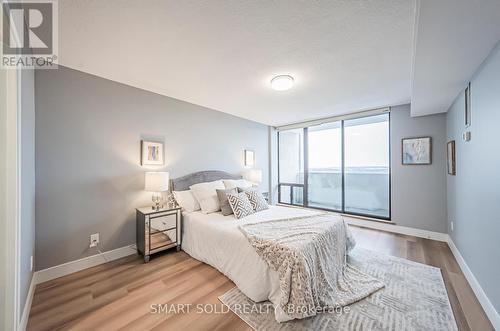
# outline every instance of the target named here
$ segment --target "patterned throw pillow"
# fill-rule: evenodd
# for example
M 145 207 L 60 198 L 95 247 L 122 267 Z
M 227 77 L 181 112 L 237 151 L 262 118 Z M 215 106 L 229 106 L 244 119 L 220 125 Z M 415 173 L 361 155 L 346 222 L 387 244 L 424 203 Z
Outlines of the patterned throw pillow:
M 233 212 L 229 203 L 227 196 L 229 194 L 236 194 L 238 193 L 236 188 L 231 188 L 233 189 L 227 189 L 221 190 L 223 189 L 218 189 L 216 190 L 219 201 L 221 208 L 222 213 L 225 217 L 226 216 L 233 214 Z
M 261 193 L 255 189 L 244 189 L 243 191 L 247 196 L 250 203 L 255 212 L 261 211 L 264 210 L 269 209 L 268 203 L 267 202 Z
M 237 194 L 227 194 L 227 197 L 232 210 L 236 218 L 239 219 L 247 216 L 254 213 L 254 210 L 246 194 L 244 193 L 239 193 Z

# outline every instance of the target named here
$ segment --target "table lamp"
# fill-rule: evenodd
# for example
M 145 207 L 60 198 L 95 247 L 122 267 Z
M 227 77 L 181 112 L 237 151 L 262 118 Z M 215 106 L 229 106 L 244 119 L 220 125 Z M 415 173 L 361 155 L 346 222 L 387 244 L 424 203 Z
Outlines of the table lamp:
M 245 179 L 251 183 L 256 186 L 258 186 L 258 184 L 262 182 L 262 170 L 258 169 L 251 169 L 244 172 L 243 177 Z
M 160 209 L 160 203 L 162 199 L 161 192 L 168 191 L 169 187 L 169 172 L 145 172 L 145 191 L 153 192 L 152 201 L 156 204 L 152 206 L 152 208 L 158 210 Z

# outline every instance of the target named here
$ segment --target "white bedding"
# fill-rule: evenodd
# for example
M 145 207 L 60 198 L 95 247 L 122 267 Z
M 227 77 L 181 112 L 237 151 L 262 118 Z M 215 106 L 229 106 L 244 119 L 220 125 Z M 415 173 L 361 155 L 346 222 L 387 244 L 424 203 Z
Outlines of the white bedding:
M 269 209 L 255 213 L 239 220 L 235 219 L 234 215 L 223 216 L 220 212 L 208 214 L 197 212 L 183 213 L 183 228 L 182 249 L 194 258 L 204 262 L 216 268 L 230 278 L 245 295 L 256 302 L 269 300 L 276 306 L 279 301 L 280 293 L 278 275 L 261 259 L 240 230 L 238 226 L 247 222 L 255 222 L 319 214 L 323 212 L 303 209 L 277 206 L 269 206 Z M 289 319 L 285 316 L 280 317 L 284 320 Z

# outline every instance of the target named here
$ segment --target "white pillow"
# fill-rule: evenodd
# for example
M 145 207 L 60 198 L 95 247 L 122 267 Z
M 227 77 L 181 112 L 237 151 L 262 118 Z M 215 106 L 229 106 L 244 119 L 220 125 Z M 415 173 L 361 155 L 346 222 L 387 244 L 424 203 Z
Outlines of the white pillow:
M 174 198 L 182 209 L 184 211 L 191 212 L 195 211 L 200 210 L 200 205 L 196 199 L 195 198 L 191 190 L 187 190 L 183 191 L 173 191 Z
M 244 179 L 241 179 L 237 180 L 223 180 L 223 184 L 224 183 L 226 189 L 238 188 L 248 188 L 254 186 L 250 182 Z
M 216 212 L 220 210 L 220 205 L 216 190 L 225 188 L 223 182 L 220 180 L 217 181 L 201 183 L 190 186 L 190 188 L 194 196 L 200 205 L 202 212 L 206 214 Z

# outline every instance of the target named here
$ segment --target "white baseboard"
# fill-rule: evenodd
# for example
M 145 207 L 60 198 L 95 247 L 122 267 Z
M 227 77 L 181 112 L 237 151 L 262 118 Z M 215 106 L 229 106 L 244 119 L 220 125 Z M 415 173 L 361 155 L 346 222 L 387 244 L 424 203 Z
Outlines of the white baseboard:
M 440 241 L 447 242 L 466 279 L 471 287 L 487 316 L 495 329 L 500 331 L 500 316 L 489 299 L 457 248 L 451 238 L 448 234 L 400 226 L 398 226 L 393 224 L 353 218 L 348 216 L 343 216 L 348 224 L 390 232 L 408 235 Z
M 500 330 L 500 316 L 489 299 L 474 275 L 468 266 L 466 262 L 451 238 L 449 236 L 448 244 L 464 275 L 476 296 L 482 307 L 489 319 L 493 326 L 496 330 Z
M 37 277 L 36 273 L 33 273 L 29 289 L 25 303 L 22 313 L 22 315 L 18 328 L 19 331 L 25 331 L 27 326 L 29 316 L 36 285 L 37 284 L 36 277 Z
M 34 272 L 32 278 L 22 315 L 18 328 L 18 330 L 22 331 L 26 330 L 36 285 L 60 277 L 95 266 L 137 253 L 135 245 L 127 246 L 80 259 L 38 271 Z
M 372 218 L 366 217 L 357 217 L 344 214 L 336 213 L 341 215 L 348 224 L 374 229 L 395 233 L 403 234 L 423 238 L 435 240 L 443 242 L 448 242 L 449 237 L 447 233 L 443 233 L 419 229 L 401 226 L 399 226 L 389 221 L 380 221 Z M 289 205 L 281 204 L 276 204 L 280 206 L 312 210 L 306 207 Z
M 130 245 L 98 254 L 87 257 L 45 269 L 35 272 L 36 276 L 36 284 L 42 283 L 63 276 L 95 266 L 137 253 L 135 245 Z
M 346 216 L 344 214 L 343 218 L 348 224 L 353 225 L 374 229 L 395 233 L 396 233 L 434 240 L 439 241 L 448 242 L 449 234 L 413 228 L 395 225 L 388 222 L 380 222 L 362 219 Z

